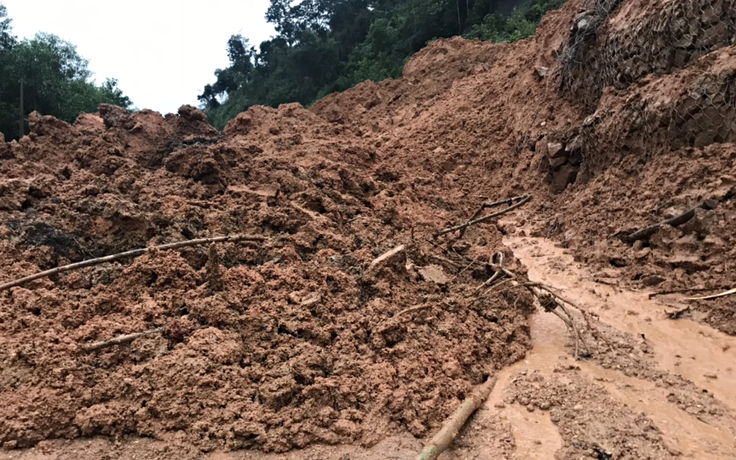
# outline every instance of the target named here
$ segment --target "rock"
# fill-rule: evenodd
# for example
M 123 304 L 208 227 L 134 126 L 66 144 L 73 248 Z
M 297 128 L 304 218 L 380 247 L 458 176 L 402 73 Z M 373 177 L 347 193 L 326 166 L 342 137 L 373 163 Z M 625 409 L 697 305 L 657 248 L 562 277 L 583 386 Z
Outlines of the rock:
M 401 270 L 405 269 L 406 261 L 406 249 L 404 245 L 400 245 L 383 254 L 372 261 L 368 269 L 369 272 L 377 271 L 385 267 L 392 267 Z
M 98 109 L 99 114 L 102 118 L 106 129 L 121 127 L 125 127 L 130 124 L 132 116 L 126 109 L 110 104 L 101 104 Z M 132 127 L 132 123 L 129 127 L 128 128 Z
M 561 156 L 565 156 L 564 146 L 562 143 L 550 142 L 547 145 L 547 155 L 551 158 L 557 158 Z
M 648 275 L 650 276 L 643 277 L 641 281 L 644 286 L 648 286 L 649 287 L 657 285 L 662 283 L 667 280 L 663 277 L 658 275 Z
M 553 170 L 556 170 L 568 161 L 566 157 L 558 157 L 556 158 L 550 158 L 549 161 L 550 168 Z
M 435 283 L 439 285 L 443 285 L 448 284 L 450 280 L 441 267 L 437 265 L 429 265 L 424 267 L 419 268 L 418 271 L 424 280 Z
M 574 183 L 577 177 L 580 168 L 569 164 L 565 164 L 560 167 L 558 171 L 552 173 L 552 178 L 551 176 L 553 190 L 558 193 L 564 191 L 568 184 Z
M 568 158 L 568 162 L 573 165 L 581 165 L 584 160 L 583 150 L 578 150 L 572 153 L 571 153 L 569 157 Z
M 547 76 L 549 69 L 546 67 L 536 67 L 534 71 L 536 77 L 541 80 L 542 79 Z

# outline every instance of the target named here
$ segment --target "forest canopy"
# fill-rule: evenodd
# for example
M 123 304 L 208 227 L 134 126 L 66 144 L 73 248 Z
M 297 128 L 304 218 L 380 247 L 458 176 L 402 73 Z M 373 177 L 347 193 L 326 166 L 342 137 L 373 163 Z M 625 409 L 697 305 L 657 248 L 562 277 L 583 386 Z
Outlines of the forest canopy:
M 462 35 L 466 37 L 497 42 L 511 42 L 531 36 L 545 13 L 562 5 L 565 0 L 300 0 L 272 0 L 265 19 L 275 26 L 276 36 L 256 47 L 240 34 L 231 36 L 227 43 L 230 66 L 215 71 L 216 82 L 207 85 L 198 97 L 212 124 L 221 129 L 231 119 L 252 105 L 277 106 L 282 103 L 295 102 L 307 105 L 332 92 L 345 90 L 365 80 L 378 81 L 399 76 L 406 60 L 433 39 Z
M 51 115 L 72 123 L 81 112 L 96 112 L 100 103 L 108 103 L 128 108 L 132 105 L 130 99 L 124 95 L 115 79 L 108 79 L 99 86 L 92 81 L 92 74 L 88 68 L 88 61 L 79 55 L 74 45 L 52 34 L 38 33 L 34 38 L 19 40 L 12 33 L 11 20 L 4 5 L 0 3 L 0 93 L 0 130 L 7 139 L 17 138 L 20 132 L 21 79 L 23 82 L 23 118 L 26 119 L 29 113 L 36 110 L 45 115 Z M 24 133 L 28 131 L 24 121 Z

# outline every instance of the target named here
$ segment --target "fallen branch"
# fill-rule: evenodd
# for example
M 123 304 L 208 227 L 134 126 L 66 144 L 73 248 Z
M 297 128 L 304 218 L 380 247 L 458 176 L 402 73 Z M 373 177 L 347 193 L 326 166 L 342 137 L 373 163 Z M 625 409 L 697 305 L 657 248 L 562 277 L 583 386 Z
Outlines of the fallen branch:
M 416 458 L 416 460 L 434 460 L 443 452 L 447 449 L 464 425 L 467 420 L 483 403 L 488 398 L 496 383 L 498 377 L 494 376 L 489 378 L 486 382 L 476 389 L 448 419 L 444 423 L 439 432 L 433 437 Z
M 120 253 L 70 264 L 44 271 L 0 285 L 0 291 L 24 284 L 31 281 L 59 273 L 115 261 L 126 258 L 136 257 L 148 252 L 152 248 L 141 248 Z M 265 241 L 265 237 L 242 235 L 233 235 L 229 236 L 225 236 L 190 240 L 156 246 L 154 248 L 159 250 L 174 249 L 202 244 L 247 241 Z
M 684 300 L 709 300 L 726 296 L 734 294 L 736 294 L 736 288 L 735 288 L 716 294 L 706 296 L 685 298 Z
M 651 299 L 656 296 L 674 294 L 679 293 L 696 292 L 700 292 L 713 291 L 721 289 L 728 289 L 728 287 L 718 286 L 720 287 L 696 288 L 688 288 L 668 290 L 655 292 L 648 295 L 648 298 Z
M 503 252 L 499 252 L 494 256 L 497 256 L 499 261 L 498 265 L 499 269 L 495 271 L 493 275 L 485 282 L 476 288 L 476 291 L 484 287 L 492 285 L 503 273 L 501 269 L 503 265 L 504 257 Z
M 620 238 L 626 243 L 631 244 L 638 240 L 646 240 L 660 228 L 665 225 L 669 225 L 674 227 L 685 223 L 691 219 L 695 215 L 695 211 L 700 208 L 710 210 L 717 208 L 718 200 L 705 200 L 692 208 L 679 215 L 636 231 L 628 235 L 624 235 Z
M 495 207 L 502 204 L 509 204 L 509 206 L 503 210 L 478 218 L 473 218 L 462 224 L 447 228 L 433 234 L 433 238 L 437 238 L 442 235 L 452 232 L 465 229 L 470 226 L 485 222 L 495 217 L 500 216 L 520 207 L 530 201 L 532 197 L 531 195 L 522 195 L 505 200 L 488 204 L 484 204 L 481 208 L 481 210 L 490 207 Z M 476 212 L 473 216 L 477 216 L 481 212 Z
M 163 327 L 136 333 L 121 335 L 108 341 L 97 342 L 82 348 L 82 351 L 88 353 L 92 352 L 117 345 L 130 343 L 138 338 L 149 335 L 160 333 L 164 331 Z

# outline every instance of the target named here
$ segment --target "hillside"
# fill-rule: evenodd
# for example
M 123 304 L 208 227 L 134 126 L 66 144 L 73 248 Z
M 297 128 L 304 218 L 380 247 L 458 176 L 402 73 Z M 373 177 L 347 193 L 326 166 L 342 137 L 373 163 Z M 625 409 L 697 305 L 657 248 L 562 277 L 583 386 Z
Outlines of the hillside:
M 31 134 L 0 147 L 0 284 L 69 263 L 124 251 L 197 238 L 244 234 L 252 240 L 147 252 L 142 256 L 52 275 L 0 292 L 0 458 L 74 457 L 201 458 L 411 458 L 456 407 L 490 376 L 500 377 L 492 396 L 446 454 L 446 458 L 736 458 L 733 360 L 736 356 L 736 296 L 685 300 L 735 287 L 736 197 L 736 2 L 732 0 L 571 0 L 542 20 L 535 36 L 509 45 L 454 38 L 437 40 L 410 58 L 398 79 L 366 83 L 323 98 L 307 110 L 298 104 L 249 108 L 218 132 L 200 110 L 187 106 L 165 117 L 146 109 L 132 114 L 109 104 L 70 123 L 34 114 Z M 550 310 L 549 296 L 532 294 L 539 282 L 550 286 L 588 314 L 572 313 L 590 353 L 580 353 L 574 335 Z M 531 202 L 497 219 L 438 236 L 437 231 L 469 220 L 482 204 L 529 194 Z M 705 201 L 682 222 L 664 225 L 639 238 L 629 238 L 637 230 L 673 217 Z M 127 345 L 87 350 L 91 343 L 155 329 Z M 648 294 L 684 289 L 692 291 L 649 299 Z

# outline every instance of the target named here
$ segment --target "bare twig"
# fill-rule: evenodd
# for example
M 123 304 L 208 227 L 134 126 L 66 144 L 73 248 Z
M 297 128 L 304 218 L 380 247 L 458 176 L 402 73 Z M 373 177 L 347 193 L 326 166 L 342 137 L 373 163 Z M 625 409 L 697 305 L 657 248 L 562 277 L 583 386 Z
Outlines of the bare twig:
M 120 253 L 66 265 L 44 271 L 0 285 L 0 291 L 24 284 L 31 281 L 59 273 L 119 260 L 124 258 L 137 257 L 147 252 L 152 248 L 141 248 Z M 190 240 L 156 246 L 154 247 L 159 250 L 174 249 L 202 244 L 246 241 L 265 241 L 266 237 L 243 235 L 233 235 L 229 236 L 225 236 Z
M 498 202 L 487 204 L 483 208 L 499 206 L 497 205 L 508 203 L 508 207 L 500 211 L 478 218 L 472 219 L 462 224 L 447 228 L 433 234 L 433 238 L 437 238 L 442 235 L 452 232 L 465 229 L 470 226 L 485 222 L 495 217 L 500 216 L 520 207 L 532 199 L 531 195 L 522 195 Z
M 480 256 L 476 256 L 473 260 L 460 271 L 456 276 L 456 278 L 458 277 L 468 269 L 474 264 L 475 264 L 479 257 Z
M 734 288 L 723 292 L 716 294 L 699 297 L 692 297 L 684 299 L 685 300 L 709 300 L 726 296 L 734 294 L 736 294 L 736 288 Z
M 489 378 L 486 382 L 476 389 L 448 419 L 444 422 L 442 427 L 438 433 L 433 437 L 416 458 L 416 460 L 434 460 L 443 452 L 447 449 L 464 425 L 467 420 L 483 403 L 488 397 L 492 391 L 498 378 L 494 376 Z
M 501 269 L 497 269 L 494 273 L 487 281 L 477 287 L 476 290 L 479 290 L 484 287 L 492 285 L 503 273 Z M 502 269 L 504 259 L 504 256 L 502 252 L 498 252 L 496 255 L 499 261 L 498 267 Z
M 648 298 L 651 299 L 656 296 L 674 294 L 678 293 L 695 292 L 700 292 L 713 291 L 723 289 L 728 289 L 728 287 L 718 286 L 719 287 L 695 288 L 689 288 L 669 290 L 655 292 L 648 295 Z
M 695 215 L 695 211 L 699 208 L 710 210 L 715 209 L 718 204 L 718 200 L 705 200 L 692 208 L 679 215 L 655 224 L 649 226 L 627 235 L 623 235 L 621 238 L 625 243 L 632 244 L 638 240 L 646 240 L 660 228 L 665 225 L 676 226 L 680 225 L 690 220 Z
M 130 343 L 138 338 L 149 335 L 160 333 L 164 331 L 163 327 L 154 329 L 141 332 L 123 335 L 118 336 L 108 341 L 97 342 L 83 348 L 82 351 L 88 353 L 106 348 L 117 345 Z
M 393 316 L 394 318 L 402 315 L 407 313 L 423 309 L 428 308 L 433 306 L 433 304 L 422 304 L 424 305 L 420 305 L 408 308 L 401 311 L 400 311 Z

